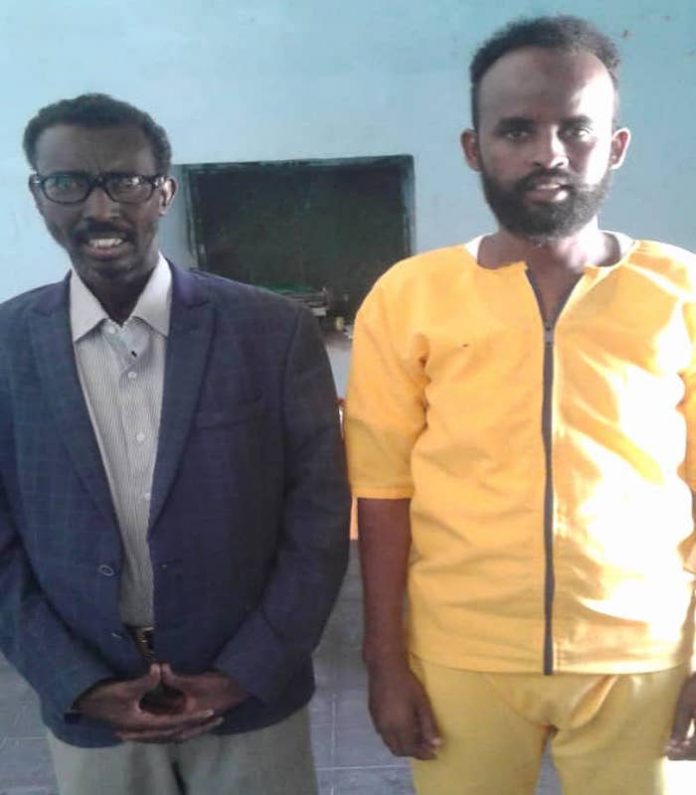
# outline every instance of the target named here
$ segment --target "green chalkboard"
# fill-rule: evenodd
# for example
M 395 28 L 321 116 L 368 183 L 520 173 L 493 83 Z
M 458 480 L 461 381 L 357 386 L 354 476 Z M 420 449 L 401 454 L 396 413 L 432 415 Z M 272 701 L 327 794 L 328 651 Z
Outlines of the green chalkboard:
M 378 276 L 395 261 L 411 254 L 413 219 L 413 159 L 409 156 L 383 157 L 322 160 L 187 165 L 182 168 L 190 204 L 191 231 L 200 268 L 246 282 L 284 291 L 326 291 L 345 302 L 348 319 Z

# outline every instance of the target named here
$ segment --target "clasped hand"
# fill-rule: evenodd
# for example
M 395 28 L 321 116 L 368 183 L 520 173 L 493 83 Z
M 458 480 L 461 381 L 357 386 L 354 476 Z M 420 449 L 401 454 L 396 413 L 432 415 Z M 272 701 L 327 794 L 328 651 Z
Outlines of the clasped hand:
M 247 693 L 230 677 L 220 672 L 213 671 L 192 675 L 175 674 L 167 663 L 154 663 L 146 674 L 135 679 L 100 682 L 77 699 L 75 707 L 81 714 L 110 725 L 121 740 L 153 743 L 180 742 L 210 731 L 222 722 L 221 715 L 239 704 L 247 697 Z

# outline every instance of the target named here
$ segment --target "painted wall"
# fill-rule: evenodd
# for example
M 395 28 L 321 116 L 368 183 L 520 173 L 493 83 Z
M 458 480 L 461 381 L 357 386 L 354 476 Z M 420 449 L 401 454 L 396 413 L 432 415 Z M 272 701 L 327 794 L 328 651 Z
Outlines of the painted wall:
M 634 130 L 633 148 L 604 212 L 604 225 L 640 236 L 664 239 L 696 249 L 696 228 L 692 186 L 696 171 L 696 6 L 692 0 L 585 0 L 574 3 L 462 0 L 112 0 L 3 0 L 0 9 L 0 65 L 3 117 L 0 127 L 0 232 L 5 264 L 0 273 L 0 299 L 61 276 L 67 261 L 47 235 L 25 188 L 27 169 L 19 146 L 24 124 L 41 105 L 88 90 L 106 91 L 148 109 L 169 131 L 177 163 L 413 154 L 416 162 L 417 246 L 423 249 L 469 238 L 493 226 L 473 175 L 467 170 L 458 149 L 458 133 L 468 123 L 467 66 L 473 48 L 492 31 L 520 13 L 569 12 L 587 16 L 620 41 L 623 52 L 623 118 Z M 173 220 L 166 229 L 172 255 L 181 244 L 181 221 Z

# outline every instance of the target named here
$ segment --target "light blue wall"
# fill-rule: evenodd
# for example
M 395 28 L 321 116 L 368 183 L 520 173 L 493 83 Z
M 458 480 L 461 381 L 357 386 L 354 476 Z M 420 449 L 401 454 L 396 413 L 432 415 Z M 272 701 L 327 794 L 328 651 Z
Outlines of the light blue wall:
M 634 131 L 633 147 L 604 213 L 603 225 L 641 236 L 664 239 L 696 249 L 696 227 L 692 186 L 696 180 L 696 9 L 693 0 L 590 0 L 575 3 L 443 0 L 3 0 L 0 9 L 0 66 L 3 114 L 0 129 L 0 231 L 4 254 L 0 278 L 0 299 L 61 276 L 67 261 L 45 232 L 25 188 L 27 170 L 19 146 L 24 123 L 43 104 L 88 90 L 106 91 L 148 109 L 170 132 L 177 162 L 233 161 L 413 153 L 416 161 L 417 246 L 422 249 L 465 239 L 492 226 L 474 175 L 468 172 L 458 151 L 458 133 L 468 122 L 466 67 L 473 48 L 494 29 L 519 14 L 568 11 L 589 17 L 620 41 L 624 55 L 622 116 Z

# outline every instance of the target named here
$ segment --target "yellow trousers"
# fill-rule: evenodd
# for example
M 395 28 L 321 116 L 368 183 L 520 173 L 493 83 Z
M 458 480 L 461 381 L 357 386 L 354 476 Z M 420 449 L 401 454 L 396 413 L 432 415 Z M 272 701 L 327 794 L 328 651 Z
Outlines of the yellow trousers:
M 418 795 L 534 795 L 545 745 L 548 741 L 565 795 L 694 795 L 696 791 L 696 762 L 666 762 L 662 754 L 671 726 L 678 691 L 688 673 L 688 666 L 648 674 L 607 676 L 567 674 L 492 674 L 447 668 L 413 657 L 412 666 L 430 698 L 443 742 L 435 761 L 412 760 L 413 781 Z

